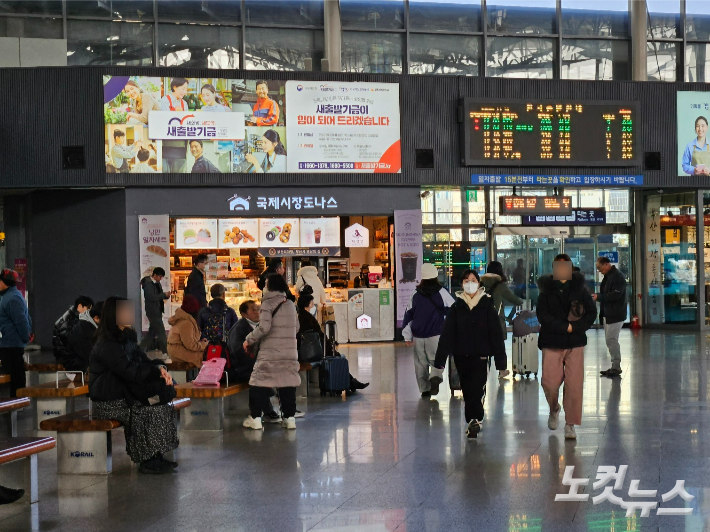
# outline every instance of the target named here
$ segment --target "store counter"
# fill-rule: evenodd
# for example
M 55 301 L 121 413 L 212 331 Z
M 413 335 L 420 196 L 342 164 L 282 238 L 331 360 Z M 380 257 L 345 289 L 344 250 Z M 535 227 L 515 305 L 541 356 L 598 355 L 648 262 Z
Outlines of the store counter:
M 347 306 L 348 314 L 348 342 L 389 341 L 394 340 L 395 327 L 394 296 L 392 288 L 381 289 L 377 288 L 366 288 L 362 289 L 349 289 Z

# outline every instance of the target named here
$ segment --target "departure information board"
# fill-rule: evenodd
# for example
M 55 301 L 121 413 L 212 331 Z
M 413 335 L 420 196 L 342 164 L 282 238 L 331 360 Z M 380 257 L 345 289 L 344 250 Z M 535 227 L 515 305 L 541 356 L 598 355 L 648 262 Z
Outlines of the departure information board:
M 631 166 L 640 164 L 636 147 L 636 141 L 638 126 L 636 105 L 630 102 L 549 100 L 485 100 L 465 98 L 463 106 L 464 165 L 479 166 L 495 165 L 510 166 Z
M 572 206 L 571 197 L 567 196 L 501 196 L 499 199 L 499 213 L 502 215 L 519 215 L 528 216 L 551 215 L 568 215 L 572 214 Z

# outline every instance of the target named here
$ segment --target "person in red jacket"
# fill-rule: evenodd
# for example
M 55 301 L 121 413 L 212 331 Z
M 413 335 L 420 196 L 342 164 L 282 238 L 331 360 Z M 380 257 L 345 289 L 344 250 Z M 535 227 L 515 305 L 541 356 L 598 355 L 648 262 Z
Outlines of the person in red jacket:
M 279 118 L 279 107 L 277 102 L 269 98 L 268 93 L 268 84 L 266 80 L 259 80 L 256 84 L 256 93 L 258 98 L 256 103 L 253 108 L 253 117 L 248 121 L 248 125 L 266 126 L 277 125 Z

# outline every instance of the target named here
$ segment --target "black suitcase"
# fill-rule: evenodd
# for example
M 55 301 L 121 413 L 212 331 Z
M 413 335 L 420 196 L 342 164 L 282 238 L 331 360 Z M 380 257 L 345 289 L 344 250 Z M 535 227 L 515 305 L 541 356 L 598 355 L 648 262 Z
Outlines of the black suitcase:
M 339 395 L 350 389 L 350 382 L 349 365 L 347 359 L 337 353 L 337 324 L 333 321 L 327 321 L 324 325 L 324 344 L 323 361 L 319 367 L 319 384 L 321 396 L 325 396 L 328 392 L 331 396 Z M 332 356 L 328 356 L 329 347 Z

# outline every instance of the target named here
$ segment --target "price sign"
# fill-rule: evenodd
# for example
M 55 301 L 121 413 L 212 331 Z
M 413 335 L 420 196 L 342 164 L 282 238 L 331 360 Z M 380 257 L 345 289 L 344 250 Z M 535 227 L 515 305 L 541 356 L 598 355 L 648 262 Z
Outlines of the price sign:
M 572 198 L 568 196 L 501 196 L 499 199 L 499 211 L 501 215 L 521 215 L 526 216 L 549 215 L 568 215 L 572 213 Z

